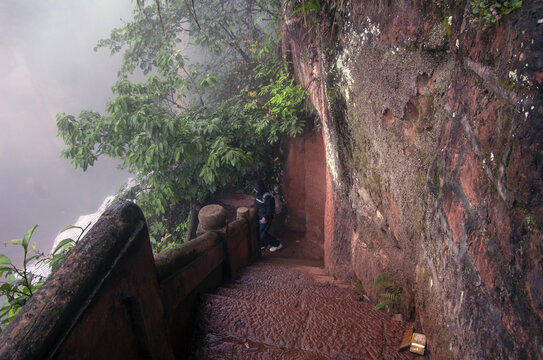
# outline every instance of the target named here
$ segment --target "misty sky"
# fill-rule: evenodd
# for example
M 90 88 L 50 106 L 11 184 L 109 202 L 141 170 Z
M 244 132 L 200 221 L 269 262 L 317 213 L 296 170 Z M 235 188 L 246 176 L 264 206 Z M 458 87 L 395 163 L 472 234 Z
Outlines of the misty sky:
M 0 236 L 0 252 L 12 256 L 15 249 L 2 245 L 8 240 L 20 237 L 35 224 L 40 224 L 33 237 L 40 250 L 48 252 L 58 231 L 74 222 L 81 215 L 95 212 L 106 196 L 115 193 L 130 175 L 116 168 L 116 163 L 109 159 L 101 159 L 86 172 L 71 167 L 68 160 L 59 157 L 64 144 L 56 135 L 56 114 L 62 112 L 77 115 L 82 108 L 103 111 L 106 100 L 111 97 L 111 90 L 120 62 L 120 57 L 111 57 L 108 50 L 92 51 L 98 40 L 108 36 L 112 28 L 122 25 L 120 18 L 129 19 L 134 3 L 130 0 L 0 0 Z

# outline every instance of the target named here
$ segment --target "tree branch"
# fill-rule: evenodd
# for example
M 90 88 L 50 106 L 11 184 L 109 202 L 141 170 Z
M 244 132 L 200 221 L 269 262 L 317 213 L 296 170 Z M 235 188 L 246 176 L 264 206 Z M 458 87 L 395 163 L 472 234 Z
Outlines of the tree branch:
M 245 62 L 250 63 L 250 59 L 249 57 L 238 44 L 234 42 L 238 39 L 221 23 L 219 23 L 219 26 L 228 34 L 231 39 L 229 43 L 229 45 L 235 49 L 242 57 L 245 61 Z
M 198 29 L 201 29 L 200 25 L 197 18 L 195 14 L 194 3 L 194 1 L 192 0 L 192 10 L 186 0 L 184 0 L 185 5 L 190 14 L 196 23 L 198 27 Z
M 160 5 L 160 0 L 156 0 L 156 3 L 159 17 L 162 29 L 163 34 L 165 37 L 165 31 L 163 22 L 162 17 Z

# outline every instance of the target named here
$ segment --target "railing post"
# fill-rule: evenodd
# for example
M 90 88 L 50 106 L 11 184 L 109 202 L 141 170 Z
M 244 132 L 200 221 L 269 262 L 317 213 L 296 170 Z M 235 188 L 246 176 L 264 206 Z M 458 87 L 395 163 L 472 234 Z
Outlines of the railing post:
M 206 205 L 199 211 L 198 216 L 199 223 L 197 231 L 197 236 L 201 235 L 206 232 L 210 231 L 214 231 L 218 232 L 225 231 L 227 223 L 227 212 L 222 206 L 218 205 Z

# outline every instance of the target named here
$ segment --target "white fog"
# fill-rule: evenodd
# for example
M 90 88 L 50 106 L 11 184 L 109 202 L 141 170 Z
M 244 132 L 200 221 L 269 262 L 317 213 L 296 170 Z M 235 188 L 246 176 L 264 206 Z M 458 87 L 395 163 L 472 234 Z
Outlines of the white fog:
M 102 158 L 86 172 L 71 167 L 68 160 L 59 157 L 64 144 L 56 135 L 56 114 L 62 112 L 77 115 L 82 108 L 102 111 L 111 91 L 120 62 L 120 57 L 111 57 L 108 50 L 92 51 L 98 40 L 108 36 L 111 29 L 121 24 L 121 18 L 128 19 L 135 4 L 130 0 L 59 0 L 49 1 L 27 0 L 1 0 L 0 5 L 0 162 L 0 252 L 19 260 L 21 252 L 18 248 L 3 245 L 6 241 L 20 237 L 35 224 L 39 225 L 33 237 L 39 250 L 48 252 L 59 230 L 75 222 L 79 216 L 95 212 L 106 196 L 114 194 L 129 177 L 127 172 L 118 170 L 115 161 Z

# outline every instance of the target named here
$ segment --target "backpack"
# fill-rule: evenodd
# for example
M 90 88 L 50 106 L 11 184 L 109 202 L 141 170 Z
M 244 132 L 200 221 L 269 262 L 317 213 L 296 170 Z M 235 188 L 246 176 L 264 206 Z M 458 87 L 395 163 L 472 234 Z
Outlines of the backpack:
M 263 199 L 264 201 L 266 197 L 271 196 L 273 200 L 273 202 L 274 214 L 277 215 L 281 213 L 282 209 L 282 204 L 280 196 L 271 192 L 268 192 L 263 195 Z

